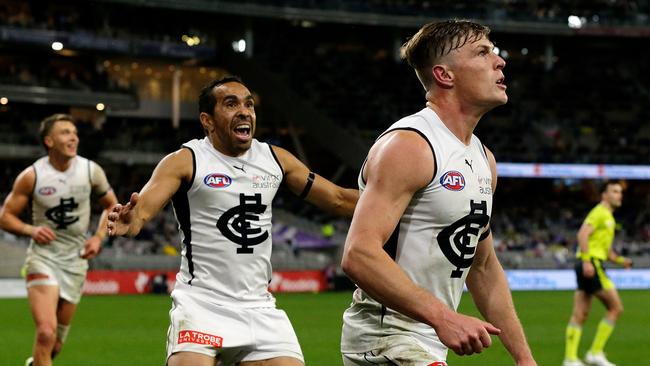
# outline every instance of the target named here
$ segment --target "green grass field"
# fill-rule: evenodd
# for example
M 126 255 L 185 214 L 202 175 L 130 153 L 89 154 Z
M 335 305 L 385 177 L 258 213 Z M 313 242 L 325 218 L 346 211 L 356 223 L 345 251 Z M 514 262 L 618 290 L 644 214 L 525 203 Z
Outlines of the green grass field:
M 88 296 L 83 299 L 75 319 L 64 352 L 56 359 L 55 366 L 79 366 L 164 365 L 165 341 L 170 300 L 167 296 Z M 350 293 L 326 293 L 322 294 L 296 294 L 278 295 L 278 305 L 287 311 L 294 325 L 302 346 L 307 366 L 329 366 L 340 365 L 339 344 L 342 313 L 350 301 Z M 572 292 L 514 292 L 515 302 L 539 366 L 560 365 L 563 357 L 564 329 L 571 308 Z M 622 291 L 621 295 L 626 309 L 606 349 L 611 360 L 620 365 L 640 365 L 647 363 L 650 314 L 646 307 L 650 302 L 650 291 Z M 31 350 L 33 327 L 26 299 L 0 299 L 0 366 L 21 366 Z M 497 340 L 491 348 L 479 355 L 464 357 L 450 356 L 448 361 L 451 366 L 473 365 L 500 366 L 513 364 L 502 346 Z M 580 354 L 584 354 L 591 341 L 598 320 L 603 313 L 601 304 L 596 304 L 584 331 Z M 461 305 L 460 312 L 476 314 L 467 295 Z

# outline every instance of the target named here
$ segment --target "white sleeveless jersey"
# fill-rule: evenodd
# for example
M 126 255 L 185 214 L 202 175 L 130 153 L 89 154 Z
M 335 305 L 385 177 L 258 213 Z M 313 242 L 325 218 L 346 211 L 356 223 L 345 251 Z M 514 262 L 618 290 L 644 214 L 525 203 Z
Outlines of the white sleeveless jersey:
M 201 140 L 192 140 L 182 146 L 192 150 L 194 161 L 194 175 L 190 184 L 181 187 L 173 198 L 174 211 L 179 224 L 182 242 L 182 259 L 175 289 L 184 290 L 207 295 L 212 303 L 246 307 L 273 306 L 276 301 L 267 289 L 272 273 L 270 258 L 272 247 L 271 233 L 272 201 L 283 179 L 283 171 L 270 145 L 253 139 L 251 148 L 241 157 L 229 157 L 217 151 L 207 137 Z
M 101 196 L 107 192 L 110 188 L 103 172 L 97 164 L 80 156 L 75 157 L 66 171 L 59 171 L 50 164 L 49 159 L 46 155 L 32 164 L 35 172 L 35 184 L 32 196 L 32 221 L 34 226 L 47 226 L 54 230 L 57 238 L 48 245 L 38 245 L 32 241 L 28 250 L 28 258 L 36 257 L 47 262 L 53 263 L 64 268 L 68 271 L 78 273 L 86 270 L 88 266 L 87 261 L 79 257 L 84 246 L 90 219 L 90 199 L 91 193 Z
M 458 306 L 479 239 L 487 237 L 492 204 L 492 176 L 485 150 L 478 138 L 473 135 L 469 147 L 461 142 L 442 122 L 432 109 L 426 108 L 415 114 L 404 118 L 391 126 L 384 134 L 397 130 L 411 130 L 420 134 L 430 145 L 436 160 L 434 176 L 429 184 L 414 195 L 384 249 L 417 285 L 427 290 L 455 311 Z M 442 346 L 432 327 L 384 307 L 359 288 L 353 294 L 353 304 L 345 311 L 342 344 L 342 352 L 366 352 L 379 346 L 378 341 L 380 337 L 393 334 L 405 334 L 413 336 L 427 344 Z M 358 178 L 361 195 L 365 186 L 362 170 Z

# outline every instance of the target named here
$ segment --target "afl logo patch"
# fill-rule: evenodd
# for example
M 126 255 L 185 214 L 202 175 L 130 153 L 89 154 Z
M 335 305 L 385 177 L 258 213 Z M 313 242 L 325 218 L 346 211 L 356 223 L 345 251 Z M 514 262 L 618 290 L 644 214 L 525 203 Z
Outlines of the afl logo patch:
M 204 184 L 210 187 L 215 188 L 224 188 L 230 186 L 233 180 L 228 176 L 224 174 L 216 173 L 205 176 L 204 180 Z
M 45 196 L 51 195 L 57 192 L 55 187 L 47 186 L 45 187 L 43 187 L 38 190 L 38 193 Z
M 449 171 L 444 173 L 440 179 L 440 184 L 445 188 L 452 191 L 460 191 L 464 189 L 465 185 L 465 181 L 464 177 L 460 172 L 456 171 Z

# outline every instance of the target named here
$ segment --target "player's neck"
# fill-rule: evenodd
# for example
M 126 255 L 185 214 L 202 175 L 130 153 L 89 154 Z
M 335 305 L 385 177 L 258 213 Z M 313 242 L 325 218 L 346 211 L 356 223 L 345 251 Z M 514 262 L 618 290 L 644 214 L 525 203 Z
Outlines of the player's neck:
M 604 200 L 600 202 L 600 204 L 611 212 L 613 213 L 615 209 L 613 206 L 606 201 L 604 201 Z
M 460 141 L 466 145 L 469 145 L 475 128 L 483 114 L 480 114 L 475 111 L 470 111 L 462 108 L 460 104 L 451 102 L 448 100 L 443 98 L 441 99 L 429 99 L 426 105 L 434 111 L 445 125 Z
M 222 141 L 218 138 L 213 136 L 208 136 L 208 139 L 215 150 L 224 155 L 231 157 L 239 157 L 243 155 L 247 150 L 242 151 L 238 151 L 233 148 L 228 148 L 227 144 Z
M 60 155 L 53 152 L 49 152 L 48 157 L 50 164 L 57 170 L 63 172 L 67 170 L 71 166 L 72 162 L 75 157 L 69 157 Z

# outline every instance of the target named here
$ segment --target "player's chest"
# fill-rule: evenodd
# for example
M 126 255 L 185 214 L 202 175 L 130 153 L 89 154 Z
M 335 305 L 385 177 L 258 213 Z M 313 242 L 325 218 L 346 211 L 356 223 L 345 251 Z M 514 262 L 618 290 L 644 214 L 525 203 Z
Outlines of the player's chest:
M 190 196 L 196 203 L 224 209 L 241 205 L 270 205 L 282 181 L 282 173 L 264 166 L 249 164 L 225 164 L 221 163 L 210 166 L 204 166 L 197 171 L 193 189 Z
M 54 173 L 41 174 L 37 179 L 37 183 L 34 189 L 33 196 L 34 201 L 46 207 L 51 207 L 61 205 L 68 207 L 71 210 L 76 208 L 79 203 L 84 202 L 88 200 L 91 192 L 91 188 L 88 177 L 79 177 L 78 174 L 68 175 L 61 173 L 54 172 Z

